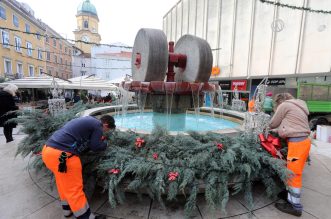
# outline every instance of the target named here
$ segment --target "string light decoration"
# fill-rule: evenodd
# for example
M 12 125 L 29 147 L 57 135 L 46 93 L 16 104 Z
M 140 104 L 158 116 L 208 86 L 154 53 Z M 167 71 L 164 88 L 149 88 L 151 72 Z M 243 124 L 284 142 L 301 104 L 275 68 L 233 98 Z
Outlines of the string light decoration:
M 47 38 L 61 40 L 65 40 L 74 43 L 82 43 L 91 45 L 104 46 L 114 47 L 121 48 L 131 49 L 134 47 L 129 46 L 125 46 L 110 44 L 106 44 L 98 43 L 88 42 L 80 40 L 67 39 L 60 37 L 51 36 L 35 32 L 29 32 L 23 31 L 16 29 L 0 26 L 0 30 L 4 30 L 16 32 L 31 35 L 35 35 L 35 36 Z
M 66 110 L 66 107 L 65 100 L 62 95 L 61 97 L 62 91 L 62 89 L 60 89 L 58 83 L 56 82 L 54 77 L 53 76 L 52 87 L 52 99 L 51 97 L 48 101 L 48 107 L 49 111 L 52 116 L 55 116 L 62 112 Z
M 40 61 L 46 61 L 48 63 L 56 64 L 61 66 L 76 67 L 81 67 L 83 66 L 77 65 L 67 64 L 54 62 L 47 60 L 35 58 L 31 56 L 27 56 L 21 55 L 24 57 L 35 60 Z M 95 67 L 89 66 L 91 67 L 83 67 L 86 69 L 117 69 L 130 69 L 132 68 L 124 67 L 120 68 L 104 67 Z M 6 44 L 0 43 L 0 45 L 4 45 L 12 47 L 16 47 L 16 45 L 8 44 Z M 26 47 L 20 46 L 21 49 L 31 49 Z M 111 60 L 118 60 L 116 59 L 108 59 Z M 121 60 L 124 61 L 128 61 L 126 60 Z M 96 58 L 94 59 L 98 59 L 100 58 Z M 34 48 L 33 50 L 35 50 Z
M 265 135 L 263 136 L 268 136 L 269 131 L 269 127 L 270 115 L 267 114 L 263 112 L 263 106 L 266 95 L 267 81 L 269 80 L 265 77 L 257 87 L 255 91 L 253 96 L 254 102 L 254 112 L 246 112 L 245 114 L 244 125 L 243 124 L 245 134 L 247 135 L 251 135 L 255 136 L 256 140 L 258 139 L 258 135 L 262 133 Z
M 276 2 L 267 0 L 260 0 L 261 3 L 264 3 L 281 7 L 289 8 L 289 9 L 305 11 L 315 13 L 327 14 L 331 14 L 331 11 L 322 10 L 312 9 L 309 7 L 305 7 L 301 6 L 303 7 L 293 5 L 285 4 L 280 2 Z

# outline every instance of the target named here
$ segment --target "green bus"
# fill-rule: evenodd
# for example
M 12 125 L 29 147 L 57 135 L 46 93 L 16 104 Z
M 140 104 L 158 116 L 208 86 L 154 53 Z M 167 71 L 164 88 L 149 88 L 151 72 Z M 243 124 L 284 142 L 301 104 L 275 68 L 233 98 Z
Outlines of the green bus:
M 298 83 L 297 98 L 304 100 L 307 104 L 308 108 L 310 112 L 309 118 L 310 128 L 315 129 L 317 125 L 326 125 L 330 124 L 331 120 L 331 84 L 323 83 Z

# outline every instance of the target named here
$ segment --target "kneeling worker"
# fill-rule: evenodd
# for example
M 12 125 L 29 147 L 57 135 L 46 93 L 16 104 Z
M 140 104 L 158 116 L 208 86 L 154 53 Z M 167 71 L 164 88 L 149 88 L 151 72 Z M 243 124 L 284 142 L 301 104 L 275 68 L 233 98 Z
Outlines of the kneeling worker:
M 62 128 L 55 132 L 48 140 L 42 151 L 42 158 L 47 168 L 51 170 L 55 177 L 56 183 L 64 214 L 65 217 L 70 217 L 73 213 L 76 218 L 83 219 L 90 219 L 92 218 L 99 219 L 107 218 L 102 215 L 96 216 L 92 213 L 89 207 L 85 193 L 83 191 L 82 164 L 79 155 L 84 152 L 91 150 L 95 152 L 105 150 L 108 142 L 104 141 L 103 134 L 116 128 L 114 118 L 109 115 L 105 115 L 99 120 L 91 116 L 74 119 L 65 124 Z

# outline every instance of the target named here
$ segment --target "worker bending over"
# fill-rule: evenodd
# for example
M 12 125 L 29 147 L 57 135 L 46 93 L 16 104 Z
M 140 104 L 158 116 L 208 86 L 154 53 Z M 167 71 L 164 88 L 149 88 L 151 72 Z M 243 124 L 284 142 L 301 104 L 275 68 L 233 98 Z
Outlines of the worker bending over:
M 51 170 L 55 177 L 56 183 L 64 214 L 65 217 L 70 217 L 73 213 L 76 218 L 83 219 L 102 219 L 107 217 L 102 215 L 96 216 L 91 212 L 85 193 L 83 191 L 82 164 L 79 155 L 90 150 L 96 152 L 105 150 L 107 146 L 107 142 L 103 136 L 108 132 L 115 129 L 115 122 L 113 117 L 109 115 L 105 115 L 99 120 L 90 116 L 74 119 L 65 124 L 62 128 L 55 132 L 48 140 L 42 150 L 42 158 L 47 168 Z

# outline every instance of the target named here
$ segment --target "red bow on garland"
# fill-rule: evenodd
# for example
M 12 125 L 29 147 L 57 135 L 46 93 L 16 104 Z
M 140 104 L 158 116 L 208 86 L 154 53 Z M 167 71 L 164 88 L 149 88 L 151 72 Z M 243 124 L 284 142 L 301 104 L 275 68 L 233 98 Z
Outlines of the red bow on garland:
M 108 170 L 109 175 L 110 174 L 112 174 L 116 175 L 120 173 L 120 169 L 112 169 Z
M 37 156 L 41 156 L 43 154 L 40 152 L 34 152 L 33 154 Z
M 281 159 L 283 158 L 282 154 L 278 151 L 281 147 L 280 139 L 273 136 L 274 135 L 269 134 L 267 138 L 266 138 L 262 133 L 258 135 L 261 143 L 261 146 L 269 153 L 274 157 L 277 157 Z
M 175 181 L 179 175 L 178 172 L 171 172 L 169 173 L 168 174 L 168 180 L 171 181 Z
M 218 145 L 216 145 L 218 149 L 218 150 L 222 150 L 223 148 L 223 144 L 219 143 L 216 144 Z
M 155 153 L 153 155 L 154 160 L 157 160 L 158 159 L 158 155 L 159 154 Z
M 142 138 L 138 137 L 136 140 L 135 145 L 137 148 L 141 148 L 142 146 L 145 142 Z

